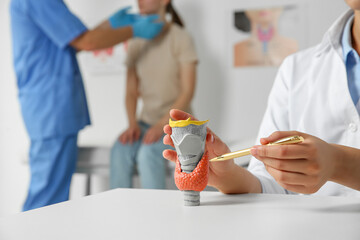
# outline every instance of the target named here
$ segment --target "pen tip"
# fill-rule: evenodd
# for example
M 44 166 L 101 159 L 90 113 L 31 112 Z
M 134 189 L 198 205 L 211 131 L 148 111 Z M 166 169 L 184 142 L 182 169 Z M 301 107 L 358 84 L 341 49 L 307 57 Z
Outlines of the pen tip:
M 220 160 L 224 157 L 218 156 L 220 157 L 216 157 L 210 160 L 210 162 L 217 161 L 222 161 Z

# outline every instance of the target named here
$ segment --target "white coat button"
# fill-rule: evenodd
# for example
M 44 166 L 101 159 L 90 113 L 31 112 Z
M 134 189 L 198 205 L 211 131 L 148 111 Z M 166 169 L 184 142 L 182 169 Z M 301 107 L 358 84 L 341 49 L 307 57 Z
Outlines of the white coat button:
M 355 132 L 356 132 L 358 128 L 356 124 L 354 123 L 350 123 L 349 126 L 350 131 Z

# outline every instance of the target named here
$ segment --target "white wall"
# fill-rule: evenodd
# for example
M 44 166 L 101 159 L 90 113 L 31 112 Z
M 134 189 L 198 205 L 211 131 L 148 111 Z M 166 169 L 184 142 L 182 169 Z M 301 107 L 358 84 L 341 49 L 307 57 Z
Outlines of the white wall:
M 27 168 L 22 165 L 20 160 L 22 152 L 27 148 L 28 142 L 20 114 L 20 110 L 17 98 L 16 82 L 13 71 L 12 63 L 10 37 L 10 28 L 8 10 L 8 1 L 0 0 L 0 51 L 1 55 L 0 60 L 0 216 L 5 214 L 19 211 L 21 202 L 25 196 L 28 176 Z
M 255 73 L 247 68 L 243 72 L 243 77 L 237 81 L 229 78 L 226 69 L 226 57 L 223 44 L 225 40 L 224 31 L 224 25 L 226 3 L 233 0 L 222 1 L 214 0 L 175 0 L 174 2 L 185 21 L 187 28 L 194 37 L 200 59 L 197 91 L 194 103 L 195 114 L 201 119 L 210 119 L 210 127 L 228 142 L 236 142 L 241 145 L 251 144 L 255 137 L 266 105 L 266 100 L 276 72 L 276 68 L 271 68 Z M 28 178 L 28 167 L 20 162 L 26 157 L 28 141 L 22 121 L 17 98 L 16 82 L 12 66 L 8 8 L 9 0 L 0 0 L 0 120 L 0 216 L 18 212 L 25 196 Z M 127 126 L 124 108 L 124 74 L 118 74 L 104 77 L 85 76 L 85 81 L 93 125 L 82 132 L 80 138 L 80 145 L 95 145 L 110 146 L 119 132 Z M 309 22 L 308 29 L 308 44 L 312 45 L 320 41 L 323 34 L 333 21 L 347 8 L 343 1 L 335 0 L 304 0 L 308 5 L 308 13 L 307 17 Z M 119 7 L 134 2 L 131 0 L 109 0 L 105 1 L 91 0 L 70 0 L 69 5 L 89 26 L 93 26 Z M 237 0 L 238 4 L 251 2 L 251 0 Z

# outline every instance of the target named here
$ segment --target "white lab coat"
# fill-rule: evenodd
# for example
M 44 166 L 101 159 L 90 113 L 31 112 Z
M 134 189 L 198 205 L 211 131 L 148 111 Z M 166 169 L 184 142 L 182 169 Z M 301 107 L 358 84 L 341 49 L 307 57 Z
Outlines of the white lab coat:
M 325 35 L 322 42 L 314 47 L 300 52 L 286 58 L 280 68 L 269 97 L 267 108 L 260 129 L 257 144 L 260 137 L 265 137 L 276 131 L 298 130 L 316 136 L 330 143 L 334 143 L 352 147 L 360 148 L 360 122 L 359 115 L 353 102 L 348 89 L 346 68 L 342 56 L 341 36 L 347 20 L 353 15 L 353 11 L 349 10 L 335 22 Z M 252 158 L 248 169 L 261 181 L 263 193 L 291 193 L 279 185 L 266 170 L 262 162 L 256 159 Z M 323 195 L 360 196 L 360 192 L 332 182 L 327 182 L 315 195 Z

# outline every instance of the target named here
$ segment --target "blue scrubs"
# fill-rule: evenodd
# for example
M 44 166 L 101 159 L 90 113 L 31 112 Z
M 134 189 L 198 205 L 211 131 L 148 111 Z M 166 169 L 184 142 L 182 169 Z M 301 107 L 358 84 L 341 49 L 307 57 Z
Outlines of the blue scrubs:
M 68 192 L 71 176 L 75 168 L 77 151 L 76 142 L 78 131 L 90 124 L 89 113 L 82 79 L 76 57 L 76 50 L 68 44 L 87 30 L 83 23 L 71 13 L 62 0 L 12 0 L 10 6 L 14 63 L 19 93 L 19 97 L 23 118 L 31 141 L 30 156 L 31 180 L 29 193 L 23 210 L 27 210 L 63 201 L 68 199 Z
M 72 175 L 76 166 L 77 154 L 77 134 L 64 137 L 58 137 L 41 140 L 31 140 L 30 156 L 31 176 L 31 180 L 27 198 L 23 208 L 24 211 L 57 203 L 68 200 L 70 184 Z

